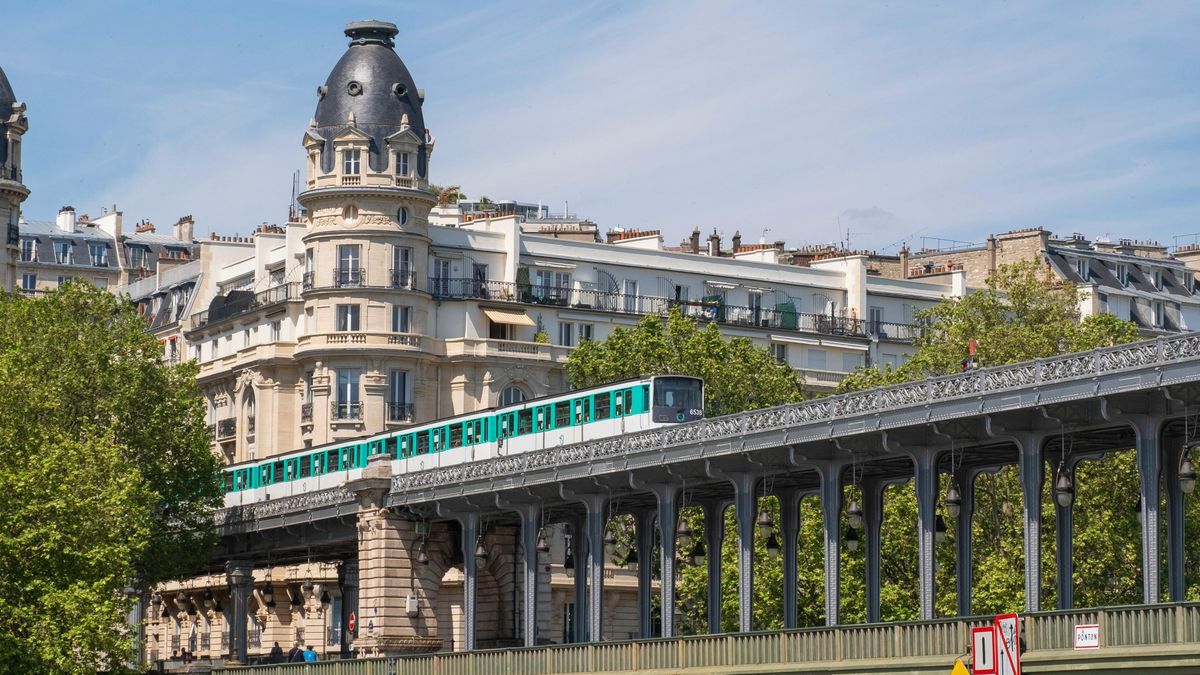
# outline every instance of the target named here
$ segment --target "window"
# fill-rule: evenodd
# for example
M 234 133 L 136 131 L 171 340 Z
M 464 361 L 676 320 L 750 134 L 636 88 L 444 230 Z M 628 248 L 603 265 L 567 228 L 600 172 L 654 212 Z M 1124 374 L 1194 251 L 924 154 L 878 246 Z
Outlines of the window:
M 845 372 L 852 372 L 862 365 L 862 359 L 860 355 L 855 353 L 843 353 L 842 358 L 842 370 Z
M 337 305 L 337 330 L 343 332 L 356 332 L 360 330 L 360 307 L 356 304 L 348 305 Z
M 314 374 L 311 370 L 305 372 L 305 385 L 304 402 L 311 404 L 313 401 L 313 380 Z
M 275 320 L 270 323 L 270 340 L 275 343 L 281 339 L 281 320 Z
M 392 331 L 398 333 L 407 333 L 411 332 L 410 318 L 411 312 L 411 306 L 393 305 L 392 310 Z
M 252 336 L 250 328 L 245 328 L 242 332 L 242 348 L 247 347 L 251 345 L 252 341 Z
M 870 334 L 878 334 L 882 327 L 884 311 L 882 307 L 870 307 L 868 311 L 868 330 Z
M 361 264 L 361 245 L 357 244 L 338 245 L 338 264 L 336 280 L 338 286 L 359 286 L 363 283 Z
M 623 284 L 624 304 L 624 311 L 630 313 L 636 313 L 639 307 L 638 298 L 638 281 L 626 279 Z
M 1078 259 L 1076 262 L 1076 270 L 1078 275 L 1082 281 L 1086 282 L 1090 280 L 1088 260 L 1084 259 Z
M 412 284 L 413 254 L 413 249 L 409 247 L 399 246 L 393 246 L 392 267 L 392 287 L 397 288 L 411 288 Z
M 1165 322 L 1164 317 L 1164 306 L 1162 302 L 1152 302 L 1153 316 L 1153 325 L 1160 328 L 1163 327 Z
M 579 324 L 579 340 L 581 343 L 585 341 L 591 341 L 593 338 L 593 332 L 594 326 L 591 324 Z
M 498 340 L 508 340 L 512 339 L 513 331 L 512 326 L 508 324 L 493 321 L 489 321 L 489 339 Z
M 537 270 L 536 277 L 538 291 L 537 295 L 542 299 L 565 304 L 571 288 L 571 274 L 567 272 L 557 272 L 549 270 Z
M 136 269 L 145 269 L 147 266 L 147 250 L 140 246 L 132 246 L 127 249 L 129 254 L 129 267 Z
M 451 264 L 450 260 L 435 259 L 433 263 L 432 282 L 432 295 L 445 297 L 450 295 L 450 286 Z
M 1183 274 L 1183 278 L 1186 291 L 1190 294 L 1195 292 L 1195 277 L 1193 271 L 1184 269 Z
M 472 263 L 472 293 L 473 297 L 487 297 L 488 265 L 477 263 Z
M 1123 286 L 1128 285 L 1128 266 L 1125 264 L 1118 264 L 1116 268 L 1116 276 L 1119 283 Z
M 37 262 L 37 256 L 36 241 L 32 239 L 21 239 L 21 245 L 20 262 Z
M 335 409 L 335 419 L 350 419 L 359 417 L 360 393 L 360 377 L 361 371 L 357 369 L 337 369 L 337 385 Z
M 412 419 L 411 409 L 408 403 L 408 379 L 406 371 L 393 370 L 389 373 L 387 397 L 387 421 L 407 421 Z
M 24 290 L 29 291 L 35 290 L 37 285 L 37 275 L 33 273 L 23 273 L 22 276 L 21 288 Z
M 58 264 L 72 264 L 72 246 L 69 241 L 65 242 L 56 241 L 53 245 L 55 256 L 55 262 Z
M 771 355 L 781 364 L 788 364 L 788 345 L 783 343 L 771 343 L 770 346 Z
M 561 322 L 559 325 L 559 344 L 563 346 L 574 346 L 574 324 L 567 322 Z
M 397 160 L 396 167 L 397 175 L 404 176 L 408 176 L 410 173 L 410 152 L 399 152 L 397 155 Z
M 762 293 L 758 291 L 751 291 L 748 295 L 748 304 L 749 308 L 751 325 L 757 326 L 762 325 L 763 318 L 762 305 Z
M 201 344 L 192 345 L 192 360 L 197 361 L 197 362 L 201 360 Z
M 107 289 L 109 284 L 108 279 L 104 278 L 95 278 L 91 281 L 95 287 L 99 289 Z
M 397 221 L 401 226 L 406 225 L 409 219 L 409 211 L 407 207 L 400 207 L 397 211 Z
M 807 367 L 811 369 L 820 370 L 825 370 L 827 367 L 827 354 L 825 350 L 817 349 L 807 349 Z
M 67 282 L 69 278 L 65 275 L 57 275 L 57 286 L 62 286 Z
M 516 387 L 506 387 L 501 393 L 499 405 L 505 406 L 521 402 L 525 400 L 525 395 L 523 391 Z
M 1163 290 L 1163 271 L 1156 269 L 1153 272 L 1153 281 L 1154 287 L 1158 290 Z
M 361 151 L 356 149 L 354 150 L 345 150 L 343 154 L 344 162 L 343 169 L 343 173 L 349 175 L 356 175 L 360 173 L 360 163 Z

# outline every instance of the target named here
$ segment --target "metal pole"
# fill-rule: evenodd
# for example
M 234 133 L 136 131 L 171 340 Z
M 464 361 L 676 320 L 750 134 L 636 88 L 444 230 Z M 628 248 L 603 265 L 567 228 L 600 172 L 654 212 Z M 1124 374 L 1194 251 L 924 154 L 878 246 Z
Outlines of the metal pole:
M 471 651 L 476 650 L 477 570 L 477 561 L 475 553 L 477 545 L 479 525 L 479 514 L 472 512 L 460 516 L 463 559 L 464 559 L 464 650 Z
M 675 591 L 675 535 L 679 488 L 672 485 L 659 484 L 651 487 L 657 499 L 657 517 L 661 541 L 660 578 L 661 638 L 674 637 Z M 645 564 L 650 561 L 648 557 Z
M 967 469 L 960 474 L 960 513 L 955 523 L 956 533 L 956 593 L 957 613 L 959 617 L 972 616 L 973 563 L 973 520 L 975 489 L 975 481 L 979 470 Z
M 247 624 L 248 602 L 253 586 L 253 571 L 252 562 L 241 560 L 232 560 L 226 563 L 226 574 L 231 597 L 230 634 L 230 655 L 233 660 L 241 664 L 248 663 Z
M 1160 493 L 1159 488 L 1161 456 L 1160 449 L 1160 420 L 1151 416 L 1136 416 L 1133 421 L 1137 439 L 1137 460 L 1139 469 L 1142 516 L 1143 600 L 1145 604 L 1156 604 L 1160 599 L 1159 507 Z
M 1041 607 L 1040 597 L 1041 579 L 1041 543 L 1040 539 L 1042 486 L 1044 481 L 1044 470 L 1042 452 L 1043 435 L 1030 431 L 1019 433 L 1014 439 L 1018 447 L 1020 476 L 1023 494 L 1025 577 L 1026 610 L 1030 612 L 1040 611 Z
M 637 539 L 636 544 L 639 560 L 643 562 L 637 568 L 638 586 L 638 599 L 640 636 L 644 639 L 654 638 L 654 630 L 652 610 L 652 566 L 650 562 L 650 552 L 653 551 L 655 538 L 655 510 L 647 508 L 637 514 L 636 526 L 637 530 Z
M 535 506 L 530 505 L 521 510 L 521 527 L 524 564 L 524 610 L 523 614 L 524 646 L 531 647 L 536 645 L 537 623 L 538 562 L 537 541 L 539 534 L 539 522 L 540 510 Z
M 738 574 L 739 608 L 739 632 L 749 632 L 753 630 L 753 560 L 755 519 L 757 512 L 757 501 L 755 491 L 758 477 L 754 474 L 743 472 L 729 475 L 735 489 L 735 506 L 739 537 Z
M 918 564 L 919 620 L 933 620 L 936 614 L 935 601 L 935 527 L 938 486 L 937 453 L 930 449 L 922 449 L 913 453 L 914 465 L 915 489 L 918 511 Z
M 796 628 L 798 623 L 798 559 L 798 532 L 800 523 L 799 504 L 801 496 L 800 492 L 794 489 L 784 489 L 777 492 L 780 508 L 780 527 L 783 537 L 783 567 L 784 587 L 783 591 L 784 613 L 784 629 Z
M 871 623 L 879 622 L 881 617 L 881 544 L 880 535 L 882 519 L 884 482 L 874 478 L 864 478 L 862 483 L 864 530 L 866 602 L 866 622 Z
M 842 497 L 841 472 L 845 464 L 841 462 L 825 462 L 815 465 L 820 476 L 821 488 L 821 501 L 824 529 L 825 610 L 827 626 L 834 626 L 839 624 L 840 596 L 840 517 Z
M 708 631 L 711 635 L 721 633 L 721 614 L 722 592 L 721 582 L 722 570 L 722 551 L 725 527 L 724 514 L 727 503 L 715 500 L 704 503 L 706 560 L 708 574 L 707 585 Z

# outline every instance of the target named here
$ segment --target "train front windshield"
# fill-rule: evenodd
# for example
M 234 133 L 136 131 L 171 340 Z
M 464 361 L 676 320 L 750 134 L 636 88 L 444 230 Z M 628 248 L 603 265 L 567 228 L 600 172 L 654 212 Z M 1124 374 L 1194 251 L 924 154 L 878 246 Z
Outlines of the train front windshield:
M 654 380 L 653 395 L 653 418 L 654 422 L 679 423 L 702 419 L 704 415 L 703 380 L 691 377 L 659 377 Z

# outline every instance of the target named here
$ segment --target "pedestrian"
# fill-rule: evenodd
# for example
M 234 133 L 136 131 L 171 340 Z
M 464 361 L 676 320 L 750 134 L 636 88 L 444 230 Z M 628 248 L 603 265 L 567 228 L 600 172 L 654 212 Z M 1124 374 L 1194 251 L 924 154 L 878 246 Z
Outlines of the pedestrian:
M 287 661 L 292 663 L 304 661 L 303 652 L 297 643 L 293 643 L 288 655 Z
M 310 644 L 303 653 L 303 657 L 305 662 L 310 663 L 315 662 L 319 659 L 317 654 Z
M 269 654 L 270 663 L 280 663 L 284 662 L 284 653 L 278 641 L 276 641 Z

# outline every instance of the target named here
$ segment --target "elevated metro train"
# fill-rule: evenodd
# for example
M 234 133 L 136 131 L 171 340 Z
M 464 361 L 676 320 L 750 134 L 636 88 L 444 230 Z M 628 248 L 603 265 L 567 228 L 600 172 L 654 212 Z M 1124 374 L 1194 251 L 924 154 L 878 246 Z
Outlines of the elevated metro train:
M 237 506 L 339 486 L 343 481 L 358 478 L 371 455 L 386 454 L 392 458 L 392 474 L 419 471 L 636 432 L 703 418 L 704 401 L 703 380 L 692 377 L 670 375 L 641 378 L 535 399 L 440 420 L 405 429 L 232 465 L 222 472 L 226 506 Z

